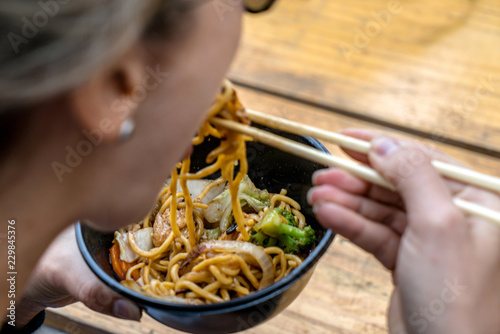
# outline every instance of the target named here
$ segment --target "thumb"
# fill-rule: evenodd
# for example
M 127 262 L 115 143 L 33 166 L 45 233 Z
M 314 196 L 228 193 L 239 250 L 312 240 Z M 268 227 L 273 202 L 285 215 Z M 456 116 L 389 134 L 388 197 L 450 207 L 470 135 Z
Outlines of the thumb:
M 119 318 L 124 319 L 139 321 L 142 313 L 140 308 L 134 303 L 121 297 L 101 282 L 89 271 L 88 275 L 79 275 L 77 280 L 78 281 L 71 285 L 75 288 L 70 289 L 70 293 L 78 300 L 82 302 L 91 309 L 98 312 Z
M 80 252 L 77 247 L 73 237 L 70 241 L 67 254 L 70 254 L 71 261 L 67 260 L 69 268 L 60 276 L 66 289 L 71 296 L 77 300 L 82 302 L 88 307 L 94 311 L 119 318 L 124 319 L 139 321 L 141 317 L 142 313 L 141 309 L 134 303 L 120 296 L 99 280 L 86 264 Z M 74 229 L 71 229 L 71 233 L 74 233 Z
M 368 155 L 371 166 L 396 187 L 404 202 L 411 226 L 412 218 L 418 217 L 418 226 L 412 226 L 419 230 L 425 231 L 429 228 L 429 224 L 434 225 L 456 220 L 457 215 L 461 216 L 461 212 L 453 205 L 451 193 L 447 185 L 431 164 L 431 157 L 418 144 L 400 141 L 380 135 L 372 140 L 372 148 Z

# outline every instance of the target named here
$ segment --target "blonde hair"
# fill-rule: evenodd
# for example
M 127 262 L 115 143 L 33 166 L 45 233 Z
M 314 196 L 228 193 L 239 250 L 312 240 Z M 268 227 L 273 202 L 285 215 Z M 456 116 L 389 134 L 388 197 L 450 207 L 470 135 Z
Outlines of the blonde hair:
M 0 115 L 3 110 L 21 108 L 26 105 L 38 102 L 69 90 L 84 82 L 89 76 L 108 64 L 144 33 L 152 23 L 158 20 L 158 15 L 163 15 L 163 21 L 176 17 L 186 6 L 187 0 L 43 0 L 37 1 L 1 0 L 0 5 L 0 29 L 5 37 L 0 40 Z

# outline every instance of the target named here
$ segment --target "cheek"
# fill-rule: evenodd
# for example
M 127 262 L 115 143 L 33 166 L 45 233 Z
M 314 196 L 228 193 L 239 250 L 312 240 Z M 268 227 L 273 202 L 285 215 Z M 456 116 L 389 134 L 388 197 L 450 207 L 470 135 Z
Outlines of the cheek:
M 148 155 L 154 155 L 156 160 L 155 167 L 161 169 L 161 173 L 172 168 L 176 162 L 183 158 L 191 143 L 191 139 L 203 121 L 208 110 L 220 88 L 238 45 L 240 34 L 242 12 L 236 9 L 222 21 L 219 17 L 210 2 L 201 8 L 197 19 L 197 23 L 190 33 L 190 37 L 183 45 L 166 49 L 164 53 L 168 55 L 168 66 L 158 64 L 154 65 L 168 76 L 162 85 L 150 93 L 137 116 L 141 123 L 141 131 L 147 132 L 144 139 L 147 146 Z
M 115 228 L 141 220 L 151 208 L 157 194 L 176 162 L 182 160 L 191 143 L 191 139 L 205 118 L 206 113 L 216 97 L 235 52 L 239 40 L 241 20 L 241 11 L 236 10 L 222 22 L 218 17 L 212 5 L 207 5 L 200 9 L 203 13 L 191 34 L 182 45 L 164 51 L 168 56 L 168 61 L 161 61 L 147 67 L 157 75 L 145 73 L 153 78 L 147 81 L 155 88 L 146 89 L 146 96 L 141 102 L 134 115 L 136 130 L 133 138 L 126 145 L 121 154 L 126 163 L 120 166 L 122 183 L 114 184 L 113 193 L 119 195 L 119 199 L 109 199 L 107 203 L 114 201 L 112 219 L 106 219 L 106 228 Z M 161 84 L 154 85 L 155 78 L 163 77 Z M 119 175 L 112 175 L 115 180 Z

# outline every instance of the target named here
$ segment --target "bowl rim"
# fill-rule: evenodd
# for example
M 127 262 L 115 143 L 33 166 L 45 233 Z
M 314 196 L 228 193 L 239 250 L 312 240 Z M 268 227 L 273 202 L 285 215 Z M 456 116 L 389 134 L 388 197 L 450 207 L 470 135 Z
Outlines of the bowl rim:
M 282 279 L 261 290 L 253 292 L 246 296 L 233 299 L 227 302 L 197 305 L 188 305 L 164 301 L 147 296 L 131 290 L 122 285 L 113 277 L 107 274 L 94 260 L 84 241 L 83 234 L 83 225 L 80 221 L 75 224 L 76 239 L 81 253 L 85 261 L 90 268 L 102 282 L 119 294 L 147 308 L 150 307 L 167 311 L 199 313 L 203 312 L 205 314 L 226 312 L 230 309 L 235 310 L 248 307 L 248 304 L 253 304 L 261 301 L 270 299 L 281 292 L 295 282 L 307 272 L 314 267 L 333 241 L 335 235 L 332 231 L 327 229 L 321 240 L 298 268 L 292 271 L 289 275 Z M 317 139 L 309 137 L 299 136 L 306 140 L 312 146 L 330 155 L 330 153 Z

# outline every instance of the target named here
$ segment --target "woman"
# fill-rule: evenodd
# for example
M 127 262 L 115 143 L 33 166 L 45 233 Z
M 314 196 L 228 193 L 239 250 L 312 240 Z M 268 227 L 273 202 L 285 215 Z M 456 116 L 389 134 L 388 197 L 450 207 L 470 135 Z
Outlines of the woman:
M 66 229 L 40 260 L 29 284 L 28 280 L 42 252 L 59 232 L 76 220 L 83 220 L 97 228 L 112 230 L 139 220 L 146 214 L 160 185 L 176 162 L 189 150 L 190 139 L 202 121 L 206 110 L 213 100 L 236 49 L 241 25 L 242 5 L 237 1 L 189 1 L 185 0 L 145 1 L 108 0 L 24 2 L 5 0 L 0 4 L 2 30 L 8 33 L 0 52 L 0 82 L 2 151 L 0 173 L 2 225 L 6 234 L 9 225 L 15 227 L 16 257 L 16 296 L 25 295 L 22 303 L 17 298 L 18 315 L 25 314 L 20 327 L 37 318 L 36 314 L 46 306 L 60 306 L 78 299 L 102 313 L 136 320 L 141 316 L 137 307 L 110 292 L 89 273 L 77 251 L 72 230 Z M 396 184 L 401 196 L 371 186 L 341 171 L 329 170 L 316 174 L 313 181 L 318 185 L 308 195 L 320 221 L 372 253 L 394 273 L 396 288 L 390 308 L 390 325 L 392 333 L 450 333 L 495 332 L 500 326 L 495 314 L 500 302 L 499 292 L 500 234 L 497 228 L 480 219 L 464 217 L 452 204 L 451 197 L 456 195 L 494 208 L 500 208 L 498 195 L 442 180 L 430 166 L 430 151 L 414 145 L 376 136 L 362 131 L 350 131 L 351 135 L 373 141 L 374 148 L 368 156 L 350 155 L 371 165 Z M 435 299 L 443 297 L 450 301 L 439 315 L 429 313 Z M 3 311 L 10 305 L 7 280 L 2 280 L 0 299 Z M 8 273 L 7 258 L 1 257 L 2 270 Z M 407 166 L 411 167 L 412 173 L 400 173 Z M 455 295 L 442 294 L 452 288 Z

